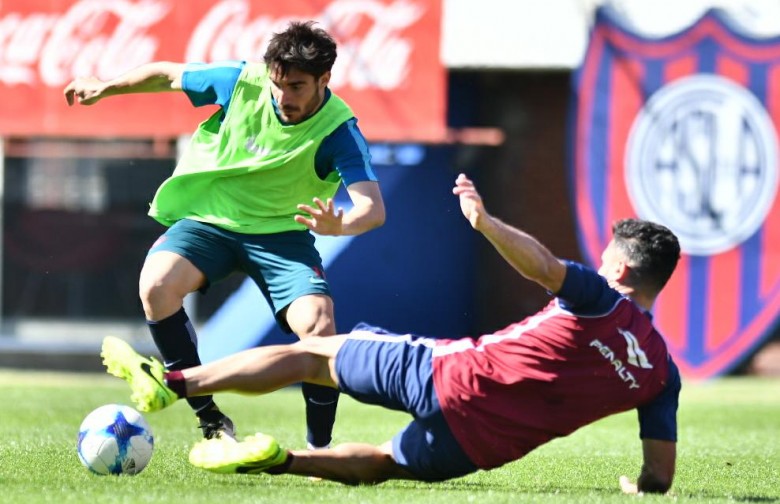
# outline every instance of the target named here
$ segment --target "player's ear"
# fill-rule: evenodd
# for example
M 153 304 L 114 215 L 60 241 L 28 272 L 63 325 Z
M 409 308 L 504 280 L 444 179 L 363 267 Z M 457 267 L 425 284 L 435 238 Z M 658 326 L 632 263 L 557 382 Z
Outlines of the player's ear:
M 331 76 L 331 71 L 326 71 L 318 80 L 318 86 L 320 89 L 324 89 L 329 83 Z
M 624 261 L 620 260 L 616 261 L 614 265 L 615 279 L 622 284 L 625 284 L 625 282 L 628 278 L 630 274 L 631 270 L 630 266 Z

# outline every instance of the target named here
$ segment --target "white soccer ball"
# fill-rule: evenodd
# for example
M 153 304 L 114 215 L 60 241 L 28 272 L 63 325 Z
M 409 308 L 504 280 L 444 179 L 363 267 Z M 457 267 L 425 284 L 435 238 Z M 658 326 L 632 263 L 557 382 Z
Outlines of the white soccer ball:
M 81 463 L 92 472 L 101 475 L 137 474 L 143 470 L 151 459 L 154 444 L 153 435 L 149 425 L 140 413 L 131 407 L 117 404 L 110 404 L 99 407 L 87 415 L 80 426 L 77 444 L 77 451 Z

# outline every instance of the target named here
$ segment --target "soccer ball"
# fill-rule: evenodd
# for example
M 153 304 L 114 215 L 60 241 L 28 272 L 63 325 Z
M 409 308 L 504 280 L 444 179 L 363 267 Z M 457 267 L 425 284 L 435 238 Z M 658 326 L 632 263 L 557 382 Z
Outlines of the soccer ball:
M 99 407 L 87 415 L 80 426 L 77 444 L 77 451 L 81 463 L 93 473 L 101 475 L 137 474 L 143 470 L 151 459 L 154 442 L 152 432 L 147 422 L 139 412 L 129 406 L 110 404 Z

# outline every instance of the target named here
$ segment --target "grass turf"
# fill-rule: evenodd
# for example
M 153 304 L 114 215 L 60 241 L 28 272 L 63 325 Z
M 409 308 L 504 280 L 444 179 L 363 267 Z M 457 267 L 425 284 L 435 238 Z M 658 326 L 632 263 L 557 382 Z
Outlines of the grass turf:
M 0 396 L 5 400 L 0 422 L 0 503 L 55 503 L 140 503 L 289 502 L 424 503 L 429 504 L 547 502 L 625 502 L 636 497 L 622 496 L 616 482 L 621 473 L 635 478 L 642 460 L 635 412 L 629 412 L 603 420 L 537 449 L 525 458 L 496 470 L 438 484 L 403 481 L 355 487 L 291 476 L 214 475 L 188 466 L 186 459 L 189 448 L 199 437 L 193 416 L 184 402 L 162 412 L 145 415 L 155 432 L 155 453 L 148 467 L 136 477 L 95 476 L 82 467 L 76 455 L 75 444 L 79 423 L 90 410 L 107 403 L 128 403 L 129 392 L 123 381 L 104 375 L 0 371 Z M 681 502 L 780 502 L 780 380 L 731 377 L 701 384 L 684 383 L 679 418 L 678 471 L 670 497 Z M 218 403 L 236 422 L 241 436 L 262 430 L 275 436 L 285 447 L 303 447 L 304 421 L 300 391 L 294 388 L 259 397 L 220 394 Z M 355 441 L 378 443 L 385 441 L 407 422 L 407 416 L 341 397 L 335 443 Z M 670 496 L 642 496 L 642 502 L 669 502 Z

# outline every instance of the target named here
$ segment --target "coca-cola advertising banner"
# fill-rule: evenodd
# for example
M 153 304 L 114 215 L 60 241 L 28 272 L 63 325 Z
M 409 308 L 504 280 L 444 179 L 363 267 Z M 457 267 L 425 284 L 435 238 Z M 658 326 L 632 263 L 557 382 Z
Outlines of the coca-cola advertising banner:
M 192 107 L 183 92 L 114 96 L 91 106 L 67 106 L 62 90 L 73 77 L 91 75 L 106 81 L 150 61 L 208 62 L 229 59 L 261 61 L 271 35 L 285 29 L 290 20 L 314 20 L 337 39 L 338 55 L 329 86 L 351 106 L 366 137 L 376 141 L 440 141 L 445 134 L 446 73 L 439 60 L 441 0 L 134 0 L 1 0 L 0 13 L 0 136 L 162 137 L 189 133 L 214 111 Z

